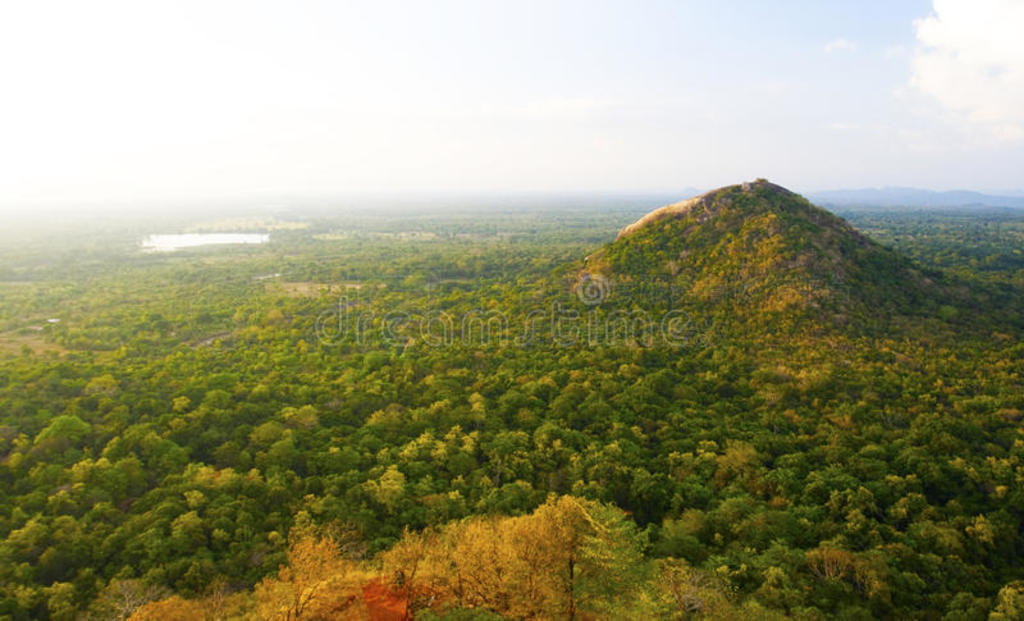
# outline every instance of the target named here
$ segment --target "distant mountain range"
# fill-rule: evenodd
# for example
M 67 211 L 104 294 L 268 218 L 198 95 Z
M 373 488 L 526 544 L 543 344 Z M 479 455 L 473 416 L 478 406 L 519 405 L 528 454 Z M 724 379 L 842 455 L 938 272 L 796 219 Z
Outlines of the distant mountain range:
M 846 207 L 863 206 L 886 207 L 913 207 L 946 208 L 972 206 L 1015 208 L 1024 208 L 1024 193 L 1018 191 L 1008 192 L 1004 195 L 995 195 L 963 190 L 947 191 L 940 192 L 915 188 L 891 187 L 883 188 L 819 191 L 806 193 L 807 197 L 814 203 L 827 206 Z

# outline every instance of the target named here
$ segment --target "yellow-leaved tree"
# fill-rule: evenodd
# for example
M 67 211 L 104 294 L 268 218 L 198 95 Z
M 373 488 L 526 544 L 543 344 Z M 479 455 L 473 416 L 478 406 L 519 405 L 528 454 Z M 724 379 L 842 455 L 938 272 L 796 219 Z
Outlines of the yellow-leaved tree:
M 254 616 L 261 619 L 291 621 L 306 619 L 358 619 L 363 617 L 361 589 L 368 577 L 357 562 L 341 557 L 338 541 L 329 536 L 320 536 L 303 528 L 291 534 L 287 558 L 289 563 L 281 567 L 276 577 L 267 577 L 256 586 L 254 593 L 255 605 Z
M 645 565 L 641 557 L 642 539 L 634 524 L 619 510 L 594 501 L 568 496 L 552 497 L 532 514 L 513 518 L 503 517 L 472 518 L 449 525 L 442 532 L 406 533 L 402 540 L 382 556 L 384 571 L 407 598 L 409 614 L 446 603 L 465 608 L 483 608 L 511 618 L 574 619 L 581 617 L 616 618 L 629 617 L 641 603 L 637 596 Z

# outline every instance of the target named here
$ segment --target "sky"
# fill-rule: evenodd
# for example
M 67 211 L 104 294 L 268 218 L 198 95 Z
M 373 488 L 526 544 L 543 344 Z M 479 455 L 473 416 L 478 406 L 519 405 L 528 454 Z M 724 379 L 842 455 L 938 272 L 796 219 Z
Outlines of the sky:
M 98 203 L 256 196 L 442 192 L 660 192 L 689 187 L 707 188 L 762 177 L 801 191 L 886 186 L 988 190 L 1024 188 L 1024 0 L 704 1 L 331 1 L 0 0 L 0 208 L 21 209 L 44 203 Z

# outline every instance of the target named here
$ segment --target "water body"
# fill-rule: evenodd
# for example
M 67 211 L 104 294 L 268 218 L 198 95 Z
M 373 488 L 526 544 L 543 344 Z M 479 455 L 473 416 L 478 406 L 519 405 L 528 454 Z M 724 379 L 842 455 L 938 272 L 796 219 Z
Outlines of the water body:
M 159 252 L 165 252 L 210 245 L 239 244 L 261 244 L 269 241 L 269 234 L 255 233 L 198 233 L 194 234 L 158 234 L 150 235 L 143 239 L 140 244 L 144 251 Z

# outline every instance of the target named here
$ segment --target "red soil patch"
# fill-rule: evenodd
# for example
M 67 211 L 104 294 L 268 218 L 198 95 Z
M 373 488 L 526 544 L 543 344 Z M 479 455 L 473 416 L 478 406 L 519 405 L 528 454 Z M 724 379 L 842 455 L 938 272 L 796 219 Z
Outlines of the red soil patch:
M 407 601 L 403 595 L 392 591 L 378 578 L 367 583 L 363 587 L 363 598 L 370 621 L 411 621 L 407 611 Z

